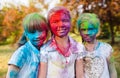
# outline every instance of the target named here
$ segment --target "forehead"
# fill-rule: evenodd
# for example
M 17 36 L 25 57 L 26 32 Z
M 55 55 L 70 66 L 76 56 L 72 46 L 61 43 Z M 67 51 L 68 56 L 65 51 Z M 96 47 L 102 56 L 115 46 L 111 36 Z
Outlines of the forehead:
M 87 21 L 85 21 L 81 23 L 81 27 L 79 28 L 86 28 L 84 29 L 92 28 L 96 28 L 93 24 Z
M 61 12 L 57 12 L 57 13 L 52 14 L 50 18 L 51 19 L 52 18 L 56 19 L 63 18 L 69 18 L 69 16 L 65 13 Z

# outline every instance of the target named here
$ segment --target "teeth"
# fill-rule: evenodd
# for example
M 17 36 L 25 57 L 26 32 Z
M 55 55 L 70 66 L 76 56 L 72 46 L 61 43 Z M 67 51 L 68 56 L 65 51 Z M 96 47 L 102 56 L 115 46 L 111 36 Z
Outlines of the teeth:
M 58 29 L 58 31 L 67 30 L 65 29 Z

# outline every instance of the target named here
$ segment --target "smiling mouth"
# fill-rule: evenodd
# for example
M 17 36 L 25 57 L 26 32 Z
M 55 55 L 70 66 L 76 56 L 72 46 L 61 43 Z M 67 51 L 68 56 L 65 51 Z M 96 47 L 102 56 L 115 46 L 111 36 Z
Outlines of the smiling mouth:
M 66 28 L 65 28 L 64 29 L 60 29 L 56 31 L 63 32 L 67 30 Z

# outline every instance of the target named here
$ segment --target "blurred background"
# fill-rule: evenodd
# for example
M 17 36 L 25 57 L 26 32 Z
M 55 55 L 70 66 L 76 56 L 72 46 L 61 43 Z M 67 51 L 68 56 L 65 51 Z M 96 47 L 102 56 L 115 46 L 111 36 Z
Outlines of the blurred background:
M 0 0 L 0 78 L 5 78 L 5 77 L 7 70 L 7 63 L 10 58 L 10 57 L 12 54 L 17 48 L 17 44 L 23 32 L 22 23 L 22 21 L 25 16 L 26 15 L 32 12 L 38 12 L 42 14 L 46 17 L 48 12 L 52 7 L 61 5 L 66 7 L 70 12 L 72 17 L 72 27 L 70 33 L 71 36 L 79 42 L 81 42 L 81 37 L 79 37 L 79 34 L 76 28 L 76 22 L 78 15 L 79 15 L 84 12 L 88 12 L 95 13 L 99 16 L 101 23 L 101 31 L 99 37 L 98 35 L 98 40 L 107 42 L 113 46 L 114 52 L 112 55 L 114 60 L 118 75 L 118 78 L 120 78 L 120 66 L 119 68 L 120 62 L 120 22 L 120 1 L 118 0 Z

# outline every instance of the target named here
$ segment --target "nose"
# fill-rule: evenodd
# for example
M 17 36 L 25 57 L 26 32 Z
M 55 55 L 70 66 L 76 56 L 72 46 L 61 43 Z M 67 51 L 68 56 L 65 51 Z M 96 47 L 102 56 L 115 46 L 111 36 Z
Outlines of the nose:
M 38 38 L 42 33 L 43 32 L 36 31 L 35 33 L 35 37 Z
M 61 21 L 59 21 L 58 26 L 61 26 L 59 27 L 63 26 L 63 22 Z

